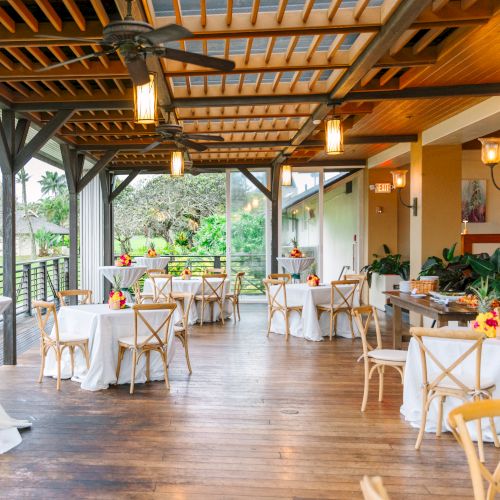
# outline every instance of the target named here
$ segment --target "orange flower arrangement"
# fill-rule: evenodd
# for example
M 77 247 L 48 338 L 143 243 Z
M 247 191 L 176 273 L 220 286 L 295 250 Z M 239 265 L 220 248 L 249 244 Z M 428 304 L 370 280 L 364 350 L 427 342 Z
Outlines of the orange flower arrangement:
M 186 269 L 185 267 L 181 273 L 181 275 L 182 279 L 187 280 L 189 280 L 191 277 L 192 273 L 190 269 L 186 267 Z
M 127 267 L 131 266 L 132 262 L 132 261 L 131 257 L 127 254 L 123 254 L 115 261 L 115 265 L 118 267 Z
M 295 258 L 302 258 L 303 256 L 303 254 L 298 247 L 297 239 L 293 238 L 291 241 L 293 248 L 290 253 L 290 257 Z
M 121 309 L 125 308 L 126 303 L 126 299 L 124 293 L 120 290 L 112 290 L 109 295 L 108 304 L 111 309 Z
M 315 287 L 319 285 L 320 283 L 320 279 L 317 275 L 313 274 L 311 274 L 307 276 L 307 284 L 312 287 Z
M 152 258 L 157 256 L 157 251 L 156 253 L 154 242 L 150 242 L 149 247 L 147 251 L 147 257 L 148 257 Z

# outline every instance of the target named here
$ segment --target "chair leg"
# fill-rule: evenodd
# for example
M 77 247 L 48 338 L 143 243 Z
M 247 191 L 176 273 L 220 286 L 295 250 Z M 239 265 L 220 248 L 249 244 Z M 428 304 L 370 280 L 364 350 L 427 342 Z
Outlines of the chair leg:
M 45 346 L 42 346 L 41 351 L 41 361 L 40 372 L 39 376 L 38 383 L 41 383 L 43 379 L 43 375 L 45 366 L 46 352 Z
M 212 301 L 209 302 L 210 312 L 210 322 L 213 323 L 214 321 L 214 302 Z
M 443 411 L 444 400 L 444 396 L 440 396 L 438 400 L 438 413 L 436 431 L 436 437 L 440 437 L 442 432 Z
M 233 321 L 236 321 L 237 319 L 236 313 L 237 315 L 236 308 L 236 302 L 233 300 L 231 300 L 233 312 Z
M 168 390 L 170 390 L 170 387 L 168 373 L 167 354 L 165 351 L 161 351 L 160 353 L 162 360 L 164 368 L 164 373 L 165 383 L 167 387 Z
M 150 380 L 150 356 L 151 352 L 147 350 L 146 355 L 146 382 L 149 382 Z
M 352 315 L 350 311 L 347 311 L 347 314 L 349 318 L 349 323 L 352 339 L 353 340 L 355 340 L 355 335 L 353 325 L 353 320 Z
M 74 375 L 74 346 L 69 346 L 70 358 L 71 366 L 71 370 L 72 378 Z
M 205 301 L 206 300 L 202 299 L 201 312 L 201 316 L 200 325 L 203 326 L 204 317 L 205 305 Z
M 239 298 L 236 303 L 237 305 L 238 321 L 241 321 L 240 310 Z
M 90 368 L 90 360 L 89 355 L 88 342 L 85 342 L 83 345 L 83 350 L 85 358 L 87 370 L 88 369 Z
M 59 391 L 61 387 L 61 362 L 62 352 L 58 349 L 56 349 L 56 353 L 57 371 L 57 376 L 56 389 Z
M 132 360 L 131 373 L 130 390 L 130 394 L 133 394 L 134 390 L 135 381 L 136 369 L 137 357 L 137 353 L 136 349 L 132 349 Z
M 332 341 L 333 330 L 334 318 L 335 315 L 333 311 L 331 311 L 330 313 L 330 317 L 329 334 L 329 340 Z
M 384 376 L 385 368 L 382 364 L 378 369 L 379 375 L 379 394 L 378 401 L 381 402 L 383 401 L 384 383 Z
M 124 350 L 122 346 L 119 346 L 118 358 L 116 372 L 116 383 L 118 384 L 119 377 L 121 368 L 121 363 L 123 358 L 124 352 Z
M 500 443 L 498 437 L 495 424 L 493 417 L 488 418 L 490 422 L 490 426 L 494 443 L 495 447 L 498 448 L 500 447 Z
M 482 420 L 477 418 L 476 423 L 477 433 L 478 451 L 479 459 L 481 463 L 485 463 L 484 448 L 482 433 L 482 424 L 481 426 Z
M 365 357 L 364 368 L 365 366 L 364 381 L 364 387 L 363 398 L 361 407 L 361 411 L 364 412 L 366 409 L 369 391 L 369 362 Z
M 289 333 L 290 335 L 289 324 L 289 311 L 287 310 L 286 309 L 284 313 L 285 319 L 285 337 L 286 341 L 288 341 Z
M 183 342 L 185 351 L 185 355 L 188 368 L 190 374 L 192 374 L 192 370 L 190 360 L 189 354 L 188 339 L 187 331 L 185 331 L 183 335 Z
M 420 428 L 415 447 L 416 450 L 419 450 L 422 442 L 423 436 L 425 431 L 427 415 L 428 399 L 428 394 L 425 388 L 422 391 L 422 412 L 421 419 Z
M 223 301 L 221 300 L 222 301 L 218 302 L 220 310 L 220 315 L 223 326 L 225 323 L 224 314 Z
M 273 316 L 273 311 L 274 310 L 270 309 L 268 315 L 268 324 L 267 337 L 269 337 L 271 329 L 271 325 Z

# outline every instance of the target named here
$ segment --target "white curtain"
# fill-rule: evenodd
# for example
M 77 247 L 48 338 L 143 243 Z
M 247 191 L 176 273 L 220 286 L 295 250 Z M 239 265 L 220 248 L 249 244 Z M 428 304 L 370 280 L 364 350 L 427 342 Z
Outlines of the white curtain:
M 104 248 L 103 237 L 103 204 L 99 178 L 97 175 L 83 190 L 80 195 L 80 266 L 81 288 L 85 289 L 89 289 L 93 291 L 93 301 L 96 303 L 102 303 L 103 299 L 103 279 L 99 271 L 99 266 L 103 265 L 103 252 Z

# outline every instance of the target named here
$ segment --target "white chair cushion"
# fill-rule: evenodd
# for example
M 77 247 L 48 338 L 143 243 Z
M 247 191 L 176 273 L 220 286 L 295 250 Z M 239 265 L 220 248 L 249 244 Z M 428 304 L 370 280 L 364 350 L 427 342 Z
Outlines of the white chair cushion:
M 60 332 L 59 337 L 60 341 L 63 342 L 72 342 L 88 340 L 88 335 L 82 333 L 76 332 Z M 52 340 L 55 340 L 55 336 L 53 333 L 51 336 Z
M 134 344 L 134 336 L 129 336 L 131 337 L 120 338 L 119 341 L 121 343 L 133 346 Z M 141 345 L 146 342 L 149 336 L 147 335 L 143 335 L 145 336 L 138 336 L 137 341 L 138 345 Z M 148 344 L 157 344 L 158 342 L 156 338 L 157 337 L 154 337 L 148 341 Z
M 174 325 L 174 332 L 182 332 L 184 331 L 184 327 L 181 325 Z
M 472 374 L 468 375 L 455 375 L 459 381 L 469 388 L 474 388 L 475 384 L 475 376 Z M 439 383 L 437 387 L 445 389 L 464 389 L 458 385 L 450 378 L 446 377 Z M 487 378 L 482 376 L 481 379 L 480 389 L 484 390 L 494 388 L 495 386 L 495 380 L 491 378 Z
M 379 360 L 382 360 L 394 362 L 405 362 L 407 357 L 407 351 L 402 350 L 384 349 L 376 349 L 368 352 L 368 357 Z

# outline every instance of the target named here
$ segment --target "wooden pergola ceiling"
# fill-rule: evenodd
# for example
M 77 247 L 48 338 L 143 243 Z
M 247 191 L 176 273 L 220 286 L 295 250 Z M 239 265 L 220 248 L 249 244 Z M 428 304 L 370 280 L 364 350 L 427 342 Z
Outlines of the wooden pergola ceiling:
M 346 148 L 345 159 L 364 160 L 371 150 L 384 148 L 403 134 L 414 134 L 441 118 L 436 111 L 445 100 L 441 115 L 457 112 L 487 95 L 498 93 L 500 79 L 498 2 L 494 0 L 244 0 L 183 1 L 135 0 L 134 17 L 158 27 L 175 22 L 194 32 L 194 38 L 172 43 L 172 47 L 230 59 L 236 63 L 235 71 L 227 73 L 152 57 L 151 67 L 161 72 L 160 99 L 163 106 L 172 106 L 185 132 L 222 134 L 226 142 L 201 153 L 189 151 L 196 164 L 266 164 L 284 161 L 288 156 L 310 162 L 321 157 L 322 119 L 334 110 L 343 116 L 347 143 L 354 141 L 360 146 Z M 130 150 L 129 144 L 146 145 L 154 140 L 154 127 L 134 124 L 132 114 L 132 85 L 123 61 L 118 55 L 103 56 L 39 73 L 35 70 L 98 50 L 96 46 L 69 39 L 73 37 L 99 40 L 103 26 L 124 15 L 124 0 L 10 0 L 0 1 L 0 99 L 40 125 L 52 121 L 58 108 L 76 109 L 57 131 L 58 137 L 98 158 L 115 146 L 118 150 L 107 168 L 159 166 L 168 162 L 171 149 L 168 144 L 145 154 Z M 469 62 L 479 71 L 455 71 L 467 47 L 478 61 Z M 462 87 L 454 91 L 461 98 L 445 99 L 459 83 Z M 62 40 L 49 39 L 51 34 L 69 38 Z M 380 136 L 380 142 L 373 146 L 373 136 Z M 480 71 L 482 65 L 489 65 L 489 72 Z M 416 117 L 411 122 L 399 114 Z M 451 86 L 440 94 L 440 85 Z M 390 133 L 384 122 L 391 120 Z

